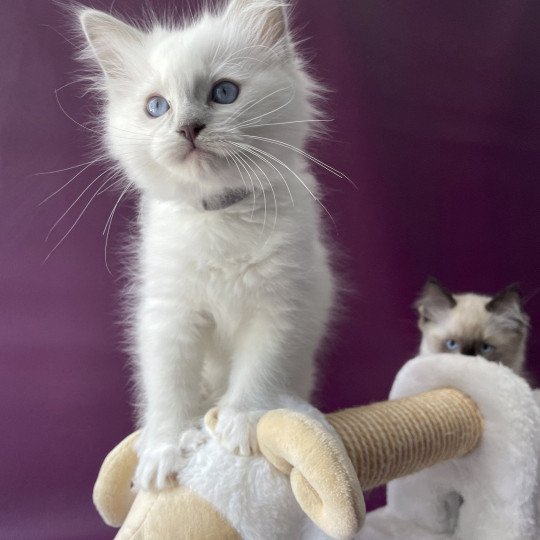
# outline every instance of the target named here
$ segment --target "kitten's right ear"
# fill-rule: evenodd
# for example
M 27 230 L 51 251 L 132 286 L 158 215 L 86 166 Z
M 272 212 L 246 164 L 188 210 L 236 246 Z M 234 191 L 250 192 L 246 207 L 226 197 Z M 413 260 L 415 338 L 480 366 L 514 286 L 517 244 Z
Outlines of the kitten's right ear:
M 242 21 L 244 33 L 253 31 L 262 45 L 270 48 L 282 45 L 288 46 L 288 28 L 286 3 L 281 0 L 230 0 L 224 16 Z
M 486 310 L 494 315 L 499 316 L 499 320 L 514 330 L 521 331 L 529 326 L 529 318 L 523 309 L 522 297 L 519 288 L 517 284 L 512 284 L 495 295 L 486 305 Z
M 419 296 L 414 305 L 420 315 L 419 322 L 420 329 L 427 322 L 436 322 L 446 315 L 449 310 L 455 307 L 457 303 L 455 299 L 452 295 L 439 281 L 434 278 L 429 278 L 425 284 Z
M 127 70 L 128 59 L 133 50 L 141 46 L 144 34 L 137 29 L 102 11 L 91 9 L 85 9 L 79 15 L 80 23 L 90 47 L 106 76 L 112 79 L 124 78 L 128 75 Z

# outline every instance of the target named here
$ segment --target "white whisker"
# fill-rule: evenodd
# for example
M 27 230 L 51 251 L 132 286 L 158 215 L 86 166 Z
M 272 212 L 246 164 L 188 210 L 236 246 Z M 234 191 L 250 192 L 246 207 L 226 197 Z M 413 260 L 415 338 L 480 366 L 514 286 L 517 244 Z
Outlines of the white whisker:
M 94 179 L 82 192 L 61 216 L 57 220 L 53 225 L 49 231 L 46 237 L 45 241 L 49 241 L 48 240 L 51 234 L 56 227 L 69 212 L 75 205 L 93 185 L 102 177 L 109 172 L 109 170 L 105 170 Z
M 287 190 L 290 197 L 292 206 L 294 207 L 294 200 L 289 186 L 285 178 L 279 169 L 272 163 L 262 155 L 258 154 L 256 148 L 250 145 L 246 145 L 239 143 L 243 147 L 244 147 L 246 151 L 251 153 L 266 163 L 275 170 L 282 180 Z
M 121 193 L 116 202 L 108 218 L 104 229 L 102 235 L 106 233 L 104 249 L 104 260 L 105 266 L 110 275 L 113 275 L 108 265 L 107 255 L 108 241 L 113 219 L 115 212 L 119 205 L 122 199 L 127 192 L 131 186 L 128 184 L 125 188 Z
M 245 163 L 248 168 L 252 171 L 260 186 L 262 192 L 264 204 L 264 216 L 263 225 L 261 231 L 261 235 L 263 234 L 266 226 L 267 216 L 267 202 L 264 187 L 258 176 L 256 172 L 245 160 L 242 152 L 236 156 L 240 159 Z
M 258 119 L 269 115 L 279 111 L 284 108 L 292 102 L 295 96 L 294 88 L 292 86 L 290 87 L 293 91 L 292 95 L 288 101 L 276 108 L 270 111 L 268 111 L 255 117 L 240 123 L 236 126 L 239 128 L 246 127 L 250 127 L 250 123 Z
M 230 151 L 225 154 L 225 158 L 230 168 L 231 164 L 231 163 L 229 158 L 231 157 L 231 153 Z M 241 177 L 242 182 L 243 182 L 244 187 L 248 192 L 248 188 L 246 183 L 243 177 Z
M 248 135 L 246 134 L 242 136 L 272 143 L 281 146 L 285 147 L 292 150 L 320 166 L 329 172 L 341 179 L 345 179 L 355 187 L 355 189 L 359 189 L 356 185 L 350 178 L 340 171 L 322 161 L 308 153 L 294 146 L 284 142 L 273 139 L 252 135 Z
M 249 128 L 260 127 L 274 126 L 279 125 L 284 125 L 302 123 L 314 123 L 329 122 L 333 122 L 333 119 L 308 119 L 306 120 L 298 120 L 281 122 L 277 122 L 262 124 L 255 124 L 248 126 Z
M 274 201 L 274 221 L 273 225 L 272 232 L 274 232 L 277 224 L 278 212 L 278 204 L 276 196 L 275 191 L 269 178 L 265 171 L 258 165 L 254 159 L 249 156 L 244 152 L 243 154 L 245 158 L 250 160 L 261 172 L 265 177 L 270 188 L 272 192 Z M 270 236 L 269 235 L 265 243 L 269 240 Z M 258 156 L 260 160 L 260 156 Z M 264 196 L 264 189 L 263 194 Z
M 86 130 L 99 135 L 103 135 L 103 133 L 95 129 L 89 127 L 79 122 L 72 117 L 65 109 L 61 103 L 58 94 L 57 90 L 55 90 L 54 93 L 56 101 L 62 113 L 72 122 L 78 126 Z M 143 142 L 148 142 L 148 137 L 135 138 L 131 137 L 127 137 L 123 136 L 121 137 L 117 135 L 117 137 L 122 138 L 126 140 L 131 140 Z M 125 132 L 140 136 L 144 134 L 132 132 L 114 126 L 110 126 L 114 129 Z
M 96 160 L 98 159 L 86 162 L 72 166 L 61 169 L 50 171 L 38 172 L 33 174 L 34 176 L 47 175 L 63 172 L 79 168 L 83 166 L 92 164 L 98 162 L 99 160 Z
M 243 114 L 249 110 L 256 105 L 267 99 L 272 96 L 282 91 L 288 90 L 293 87 L 287 86 L 276 90 L 264 96 L 250 105 L 246 108 L 241 109 L 239 114 L 233 115 L 228 119 L 228 123 L 234 120 L 241 114 Z M 244 122 L 250 122 L 259 117 L 255 117 L 257 118 L 247 120 L 238 124 L 238 127 L 243 127 Z M 266 113 L 270 114 L 276 110 Z
M 275 161 L 279 164 L 284 167 L 295 176 L 312 197 L 321 207 L 330 218 L 336 230 L 337 230 L 337 225 L 332 215 L 324 205 L 309 188 L 296 172 L 293 171 L 290 167 L 273 155 L 267 152 L 260 149 L 256 149 L 261 153 L 271 159 Z M 231 143 L 236 145 L 238 143 Z
M 239 158 L 239 154 L 231 154 L 231 157 L 236 164 L 237 162 L 237 167 L 240 173 L 240 170 L 238 166 L 238 163 L 240 163 L 249 177 L 252 188 L 253 196 L 253 203 L 251 216 L 251 220 L 253 220 L 256 204 L 256 197 L 255 186 L 252 178 L 249 172 L 246 167 Z
M 64 189 L 69 185 L 79 176 L 85 171 L 92 165 L 100 160 L 96 160 L 88 163 L 84 168 L 79 171 L 69 180 L 59 188 L 40 202 L 38 206 L 42 205 Z
M 62 243 L 76 226 L 88 208 L 99 193 L 99 188 L 86 204 L 81 212 L 73 224 L 57 243 L 49 253 L 43 262 L 43 263 L 47 262 L 47 261 L 54 252 Z M 49 235 L 52 230 L 49 232 Z M 108 180 L 105 181 L 108 182 Z

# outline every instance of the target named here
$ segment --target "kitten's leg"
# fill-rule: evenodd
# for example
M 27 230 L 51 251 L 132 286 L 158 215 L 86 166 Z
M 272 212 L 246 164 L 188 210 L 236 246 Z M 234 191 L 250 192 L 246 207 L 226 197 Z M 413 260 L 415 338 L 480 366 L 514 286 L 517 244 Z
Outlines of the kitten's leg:
M 139 462 L 134 481 L 137 487 L 143 489 L 155 488 L 162 489 L 168 485 L 172 476 L 179 471 L 183 462 L 182 453 L 197 445 L 197 424 L 203 411 L 201 409 L 200 388 L 204 340 L 210 324 L 208 319 L 171 301 L 158 301 L 154 299 L 144 302 L 139 314 L 138 335 L 140 382 L 144 400 L 143 411 L 143 430 L 138 446 Z
M 279 398 L 284 394 L 291 394 L 307 400 L 313 388 L 314 356 L 321 337 L 324 325 L 306 323 L 314 317 L 302 317 L 303 321 L 291 319 L 289 313 L 269 310 L 265 315 L 259 310 L 256 316 L 244 328 L 237 341 L 232 363 L 228 389 L 220 401 L 217 409 L 207 417 L 207 423 L 212 433 L 228 450 L 241 455 L 249 455 L 257 452 L 256 425 L 261 416 L 269 410 L 280 406 Z
M 227 385 L 230 371 L 230 359 L 228 354 L 222 350 L 220 352 L 213 342 L 207 350 L 203 371 L 203 390 L 202 395 L 204 402 L 204 412 L 213 407 L 218 403 L 220 398 L 224 395 L 227 389 Z

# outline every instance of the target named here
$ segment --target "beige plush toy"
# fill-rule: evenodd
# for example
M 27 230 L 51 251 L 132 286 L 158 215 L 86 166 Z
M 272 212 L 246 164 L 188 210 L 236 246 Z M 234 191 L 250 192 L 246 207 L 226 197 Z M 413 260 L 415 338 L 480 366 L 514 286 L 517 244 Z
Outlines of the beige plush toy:
M 316 410 L 304 404 L 269 412 L 260 420 L 257 430 L 259 445 L 263 456 L 249 457 L 234 456 L 222 449 L 218 442 L 211 439 L 189 461 L 178 486 L 162 492 L 132 492 L 131 481 L 137 461 L 133 446 L 138 434 L 134 433 L 121 442 L 105 459 L 94 489 L 94 502 L 105 522 L 120 529 L 117 539 L 176 540 L 213 540 L 312 539 L 305 522 L 307 515 L 325 535 L 316 538 L 350 539 L 361 527 L 366 516 L 362 490 L 366 490 L 448 459 L 465 455 L 477 446 L 482 434 L 482 419 L 476 404 L 458 389 L 442 388 L 411 397 L 341 411 L 324 417 Z M 204 419 L 210 433 L 220 411 L 213 409 Z

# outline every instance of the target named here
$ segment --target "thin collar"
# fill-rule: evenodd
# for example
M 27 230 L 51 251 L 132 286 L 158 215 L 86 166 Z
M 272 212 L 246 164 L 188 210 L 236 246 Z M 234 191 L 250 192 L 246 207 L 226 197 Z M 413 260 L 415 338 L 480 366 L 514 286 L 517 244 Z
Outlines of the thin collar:
M 207 211 L 212 211 L 223 210 L 245 199 L 253 193 L 252 191 L 242 187 L 243 188 L 227 189 L 220 193 L 204 199 L 202 201 L 203 208 Z

